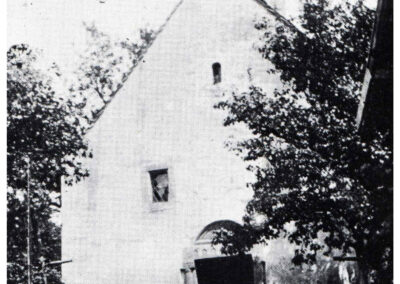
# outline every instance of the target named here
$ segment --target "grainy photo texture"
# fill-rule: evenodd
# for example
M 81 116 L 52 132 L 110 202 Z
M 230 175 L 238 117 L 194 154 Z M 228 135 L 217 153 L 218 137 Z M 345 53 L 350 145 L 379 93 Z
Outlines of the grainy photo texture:
M 9 0 L 8 7 L 7 95 L 7 278 L 9 284 L 108 284 L 112 283 L 169 284 L 270 284 L 327 283 L 348 284 L 393 283 L 393 0 L 93 0 Z

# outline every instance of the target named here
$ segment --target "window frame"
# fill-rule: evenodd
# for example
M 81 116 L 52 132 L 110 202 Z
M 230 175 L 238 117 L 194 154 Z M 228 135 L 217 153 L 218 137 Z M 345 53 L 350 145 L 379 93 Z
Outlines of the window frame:
M 144 212 L 151 212 L 155 213 L 159 211 L 167 210 L 172 208 L 176 202 L 175 190 L 174 169 L 171 163 L 163 163 L 165 162 L 155 163 L 147 161 L 141 161 L 141 179 L 142 189 L 143 203 L 143 207 Z M 153 189 L 149 173 L 149 172 L 153 171 L 167 169 L 168 175 L 168 202 L 153 202 Z
M 150 179 L 150 181 L 152 192 L 151 191 L 152 197 L 152 202 L 155 203 L 168 203 L 170 200 L 170 190 L 169 173 L 168 168 L 164 168 L 160 169 L 152 170 L 148 171 L 148 172 Z M 168 182 L 167 187 L 166 200 L 162 200 L 164 199 L 163 196 L 159 196 L 161 200 L 157 201 L 155 197 L 155 194 L 157 194 L 157 191 L 155 189 L 155 184 L 154 184 L 156 176 L 160 174 L 166 174 Z

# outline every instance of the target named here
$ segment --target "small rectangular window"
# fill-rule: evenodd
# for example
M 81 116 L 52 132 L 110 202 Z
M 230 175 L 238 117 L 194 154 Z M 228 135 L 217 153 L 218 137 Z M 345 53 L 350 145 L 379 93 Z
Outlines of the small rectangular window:
M 220 83 L 221 81 L 221 64 L 217 62 L 213 64 L 212 65 L 213 74 L 214 80 L 214 84 Z
M 157 170 L 149 171 L 152 189 L 153 202 L 168 202 L 169 189 L 168 170 L 169 169 L 159 169 L 161 170 Z

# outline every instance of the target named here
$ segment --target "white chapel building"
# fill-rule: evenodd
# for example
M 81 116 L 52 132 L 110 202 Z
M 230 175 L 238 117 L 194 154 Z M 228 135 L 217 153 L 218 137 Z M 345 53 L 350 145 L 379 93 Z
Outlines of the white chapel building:
M 72 284 L 94 284 L 131 283 L 150 284 L 201 283 L 196 266 L 197 260 L 223 257 L 218 249 L 210 245 L 212 230 L 220 228 L 227 228 L 241 224 L 246 205 L 253 193 L 245 185 L 255 178 L 246 170 L 247 164 L 226 147 L 227 141 L 248 137 L 250 133 L 243 127 L 223 127 L 225 112 L 213 107 L 233 90 L 244 90 L 253 83 L 271 91 L 279 85 L 279 79 L 266 73 L 267 63 L 258 51 L 256 43 L 260 35 L 253 25 L 262 17 L 275 18 L 260 0 L 180 0 L 140 64 L 134 69 L 129 78 L 88 134 L 94 157 L 87 161 L 90 177 L 71 187 L 63 187 L 62 228 L 62 259 L 72 259 L 72 263 L 65 264 L 62 269 L 64 283 Z M 264 247 L 257 248 L 249 255 L 267 263 L 288 250 L 284 241 Z M 251 283 L 274 283 L 261 278 Z M 281 8 L 285 1 L 276 1 Z

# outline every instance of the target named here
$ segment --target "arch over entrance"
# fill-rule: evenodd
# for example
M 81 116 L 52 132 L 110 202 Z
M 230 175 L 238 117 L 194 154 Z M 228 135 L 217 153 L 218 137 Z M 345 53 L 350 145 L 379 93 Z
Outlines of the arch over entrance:
M 197 237 L 195 241 L 195 243 L 204 243 L 209 242 L 210 244 L 214 236 L 214 233 L 220 230 L 232 231 L 233 232 L 241 229 L 242 227 L 241 225 L 233 221 L 229 220 L 220 220 L 211 223 L 205 227 L 203 229 Z
M 229 220 L 219 220 L 209 224 L 202 229 L 194 241 L 193 245 L 187 249 L 186 256 L 183 262 L 183 266 L 181 270 L 182 279 L 184 284 L 225 283 L 236 284 L 234 283 L 247 284 L 260 283 L 255 281 L 254 272 L 254 262 L 251 254 L 231 256 L 223 255 L 220 250 L 222 248 L 218 245 L 214 246 L 212 242 L 215 232 L 222 230 L 234 232 L 242 229 L 242 226 L 236 222 Z

